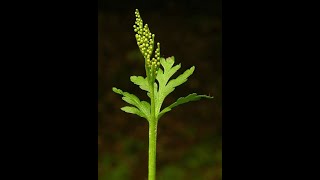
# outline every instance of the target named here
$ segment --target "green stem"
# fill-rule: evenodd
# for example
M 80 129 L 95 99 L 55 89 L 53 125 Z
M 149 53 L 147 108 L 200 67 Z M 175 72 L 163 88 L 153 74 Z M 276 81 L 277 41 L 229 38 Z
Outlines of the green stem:
M 154 92 L 154 86 L 152 83 L 151 88 L 151 118 L 149 122 L 149 150 L 148 169 L 148 180 L 155 180 L 156 178 L 156 148 L 157 130 L 157 120 L 155 116 L 155 111 Z
M 156 147 L 157 129 L 157 123 L 150 123 L 149 126 L 149 152 L 148 169 L 148 180 L 155 180 L 156 178 Z

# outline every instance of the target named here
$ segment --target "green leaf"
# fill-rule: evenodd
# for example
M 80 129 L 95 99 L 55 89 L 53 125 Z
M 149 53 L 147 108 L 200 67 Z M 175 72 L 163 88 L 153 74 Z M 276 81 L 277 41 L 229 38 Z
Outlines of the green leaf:
M 122 109 L 124 111 L 130 113 L 136 114 L 149 120 L 150 116 L 150 105 L 148 102 L 144 101 L 140 101 L 139 98 L 134 95 L 127 92 L 123 92 L 123 91 L 114 87 L 112 89 L 114 92 L 123 96 L 122 99 L 126 102 L 130 104 L 135 106 L 137 110 L 131 109 L 135 107 L 130 108 L 126 108 Z M 133 113 L 134 112 L 136 113 Z
M 146 78 L 145 78 L 141 76 L 131 76 L 130 79 L 133 83 L 137 85 L 143 90 L 144 90 L 148 92 L 150 92 L 150 89 L 149 84 L 146 76 Z
M 148 97 L 152 98 L 150 96 L 150 92 L 151 90 L 149 82 L 147 77 L 145 78 L 141 76 L 131 76 L 130 79 L 132 82 L 140 87 L 140 89 L 147 91 L 148 93 L 147 92 Z M 154 83 L 155 90 L 157 89 L 157 85 L 158 84 Z
M 138 109 L 134 107 L 130 106 L 124 106 L 126 107 L 122 107 L 121 110 L 125 112 L 135 114 L 141 117 L 144 117 L 143 113 Z
M 176 87 L 182 84 L 187 81 L 188 77 L 194 72 L 195 68 L 194 66 L 193 66 L 175 79 L 169 80 L 178 69 L 180 69 L 181 65 L 182 64 L 179 64 L 175 66 L 173 66 L 174 62 L 174 57 L 170 57 L 166 59 L 162 58 L 161 59 L 160 61 L 163 68 L 163 70 L 161 69 L 158 70 L 157 80 L 159 84 L 159 88 L 157 92 L 155 93 L 156 97 L 155 105 L 156 109 L 156 116 L 158 116 L 163 102 L 166 97 L 172 92 L 174 91 L 175 87 Z
M 201 99 L 202 98 L 207 98 L 212 99 L 213 97 L 205 95 L 197 95 L 196 93 L 192 93 L 185 97 L 181 97 L 175 102 L 161 111 L 159 114 L 159 118 L 167 112 L 171 111 L 172 109 L 173 108 L 179 105 L 192 101 L 196 101 Z
M 166 113 L 170 111 L 175 107 L 182 104 L 192 101 L 196 101 L 202 98 L 214 98 L 209 96 L 203 95 L 197 95 L 195 92 L 187 96 L 179 98 L 176 102 L 165 108 L 161 111 L 161 107 L 165 99 L 170 93 L 174 91 L 176 87 L 182 84 L 187 81 L 188 77 L 194 73 L 195 67 L 193 66 L 180 75 L 174 79 L 170 79 L 180 68 L 182 64 L 174 65 L 174 57 L 170 57 L 166 59 L 164 58 L 159 59 L 163 68 L 159 68 L 156 78 L 157 82 L 154 82 L 153 91 L 154 89 L 155 114 L 156 119 L 158 119 Z M 116 88 L 113 88 L 113 91 L 123 96 L 122 99 L 126 102 L 134 106 L 128 106 L 121 108 L 124 112 L 135 114 L 145 118 L 149 121 L 151 118 L 151 108 L 149 103 L 145 101 L 140 101 L 139 98 L 134 95 Z M 147 95 L 151 98 L 151 95 L 150 95 L 152 87 L 148 80 L 148 77 L 145 78 L 141 76 L 131 76 L 130 79 L 133 83 L 137 85 L 143 90 L 147 91 Z

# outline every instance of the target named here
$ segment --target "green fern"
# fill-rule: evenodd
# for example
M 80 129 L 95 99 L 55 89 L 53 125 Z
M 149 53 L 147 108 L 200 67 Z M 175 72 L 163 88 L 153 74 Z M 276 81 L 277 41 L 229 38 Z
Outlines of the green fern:
M 147 94 L 150 99 L 151 104 L 145 101 L 140 101 L 140 99 L 134 95 L 114 87 L 111 89 L 116 93 L 122 95 L 123 100 L 133 106 L 125 106 L 120 109 L 128 113 L 135 114 L 148 120 L 149 124 L 149 172 L 148 174 L 149 180 L 155 180 L 156 164 L 156 141 L 158 120 L 166 113 L 170 111 L 175 107 L 188 102 L 200 100 L 202 98 L 214 98 L 206 95 L 197 95 L 195 92 L 184 97 L 178 98 L 176 102 L 162 109 L 161 108 L 165 98 L 179 86 L 187 81 L 188 77 L 193 74 L 195 67 L 193 66 L 174 79 L 170 79 L 180 68 L 182 64 L 174 65 L 175 61 L 174 57 L 164 58 L 160 56 L 160 44 L 158 41 L 156 50 L 153 53 L 154 47 L 154 41 L 155 35 L 151 33 L 147 24 L 143 25 L 144 24 L 137 9 L 135 13 L 136 17 L 136 22 L 134 26 L 135 35 L 137 42 L 137 44 L 145 60 L 146 77 L 138 76 L 131 76 L 130 79 L 133 83 L 139 86 L 142 90 L 147 91 Z

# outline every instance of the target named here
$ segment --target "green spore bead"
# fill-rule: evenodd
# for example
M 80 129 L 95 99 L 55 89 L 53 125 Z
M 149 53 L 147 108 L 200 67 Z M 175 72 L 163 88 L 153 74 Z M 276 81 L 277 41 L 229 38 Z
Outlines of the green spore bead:
M 135 14 L 136 20 L 134 25 L 133 26 L 138 46 L 144 58 L 145 58 L 146 68 L 149 69 L 150 73 L 147 73 L 147 76 L 153 76 L 150 80 L 151 82 L 155 80 L 154 73 L 156 74 L 159 67 L 160 61 L 159 63 L 160 55 L 160 46 L 159 48 L 160 43 L 157 43 L 157 47 L 156 48 L 154 47 L 155 43 L 154 39 L 156 34 L 152 34 L 149 29 L 148 24 L 143 24 L 143 20 L 142 20 L 139 12 L 136 8 Z M 154 57 L 150 56 L 154 53 Z

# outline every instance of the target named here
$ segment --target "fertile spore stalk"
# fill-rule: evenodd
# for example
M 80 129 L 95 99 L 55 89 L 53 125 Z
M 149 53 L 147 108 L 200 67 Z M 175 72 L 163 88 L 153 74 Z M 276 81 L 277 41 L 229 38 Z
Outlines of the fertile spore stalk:
M 138 76 L 131 76 L 130 79 L 133 83 L 139 86 L 142 90 L 146 91 L 151 103 L 144 101 L 140 101 L 140 99 L 134 95 L 123 91 L 114 87 L 111 89 L 116 93 L 122 95 L 122 99 L 133 106 L 126 106 L 121 108 L 124 112 L 135 114 L 146 119 L 149 123 L 149 148 L 148 171 L 148 180 L 156 180 L 156 150 L 157 128 L 158 121 L 164 114 L 170 111 L 177 106 L 192 101 L 196 101 L 202 98 L 214 98 L 206 95 L 198 95 L 195 93 L 190 94 L 187 96 L 178 98 L 177 101 L 165 108 L 161 109 L 164 99 L 178 86 L 186 82 L 188 77 L 194 72 L 195 67 L 193 66 L 175 79 L 170 79 L 180 68 L 182 64 L 174 65 L 174 56 L 166 58 L 160 57 L 160 44 L 158 41 L 156 50 L 154 52 L 154 56 L 152 56 L 154 48 L 154 42 L 155 35 L 151 33 L 147 24 L 144 24 L 137 8 L 135 13 L 136 17 L 136 22 L 133 26 L 137 43 L 137 44 L 145 60 L 146 77 Z M 162 68 L 159 68 L 161 64 Z

